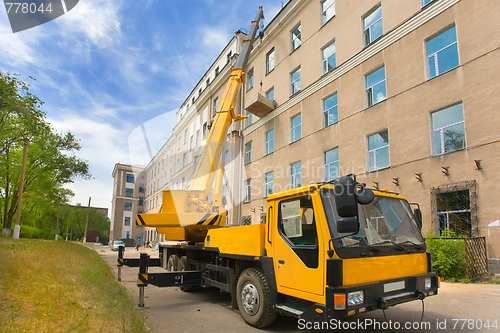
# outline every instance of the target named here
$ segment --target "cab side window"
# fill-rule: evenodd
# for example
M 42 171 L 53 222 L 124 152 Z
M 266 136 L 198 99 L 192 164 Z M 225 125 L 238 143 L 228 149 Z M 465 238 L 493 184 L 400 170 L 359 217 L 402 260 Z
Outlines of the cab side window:
M 279 207 L 279 213 L 278 228 L 281 236 L 304 263 L 307 267 L 314 268 L 318 267 L 318 237 L 314 213 L 312 200 L 310 196 L 305 196 L 280 202 Z

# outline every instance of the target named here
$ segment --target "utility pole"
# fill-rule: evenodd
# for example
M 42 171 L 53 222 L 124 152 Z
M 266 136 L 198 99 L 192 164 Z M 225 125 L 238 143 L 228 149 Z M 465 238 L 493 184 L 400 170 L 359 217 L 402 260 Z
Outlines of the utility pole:
M 57 209 L 56 227 L 56 231 L 55 238 L 56 242 L 58 240 L 59 226 L 59 214 L 60 202 L 58 202 Z
M 22 205 L 22 201 L 24 188 L 25 174 L 27 155 L 28 146 L 29 142 L 28 138 L 24 138 L 24 147 L 21 174 L 19 191 L 18 202 L 16 221 L 16 224 L 14 228 L 14 232 L 13 239 L 19 239 L 20 229 L 20 222 Z
M 89 197 L 88 210 L 87 208 L 86 222 L 84 236 L 83 240 L 83 244 L 87 243 L 86 242 L 86 239 L 88 224 L 89 215 L 91 202 L 91 197 Z

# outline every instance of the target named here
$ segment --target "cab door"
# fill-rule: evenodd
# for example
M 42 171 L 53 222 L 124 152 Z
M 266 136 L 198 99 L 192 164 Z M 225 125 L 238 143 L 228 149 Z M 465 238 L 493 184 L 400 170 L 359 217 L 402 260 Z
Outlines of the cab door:
M 316 207 L 310 195 L 304 195 L 276 202 L 275 209 L 278 211 L 274 214 L 275 220 L 272 224 L 271 243 L 278 292 L 313 301 L 319 301 L 309 296 L 323 296 L 325 291 L 324 275 L 324 251 L 320 236 L 321 232 L 318 220 L 315 214 Z

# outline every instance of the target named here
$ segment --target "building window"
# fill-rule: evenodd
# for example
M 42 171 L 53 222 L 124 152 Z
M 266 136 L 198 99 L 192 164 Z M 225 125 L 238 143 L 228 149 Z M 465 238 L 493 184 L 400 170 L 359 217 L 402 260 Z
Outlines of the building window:
M 139 198 L 138 202 L 138 206 L 143 206 L 144 204 L 144 197 L 139 197 L 138 200 Z
M 364 28 L 365 46 L 370 44 L 378 38 L 383 35 L 382 16 L 382 10 L 380 5 L 379 7 L 375 9 L 367 15 L 364 19 Z
M 194 141 L 194 137 L 192 136 L 190 136 L 189 150 L 190 152 L 193 148 Z
M 218 110 L 218 97 L 216 97 L 213 102 L 213 116 L 215 116 Z
M 183 156 L 183 167 L 187 166 L 186 165 L 187 159 L 187 153 L 184 153 Z
M 470 196 L 469 190 L 456 191 L 436 194 L 437 212 L 439 223 L 440 235 L 443 231 L 448 230 L 452 231 L 457 235 L 462 235 L 468 237 L 472 237 L 472 226 Z
M 335 0 L 326 0 L 321 2 L 322 19 L 322 23 L 324 24 L 330 20 L 335 14 Z
M 194 106 L 195 101 L 195 97 L 192 97 L 192 103 Z
M 247 74 L 247 91 L 251 89 L 254 85 L 254 68 L 253 68 L 249 70 Z
M 130 217 L 125 217 L 124 220 L 124 226 L 130 226 Z
M 126 202 L 124 204 L 124 211 L 132 211 L 133 206 L 132 203 Z
M 251 200 L 251 179 L 247 179 L 245 180 L 244 189 L 245 194 L 244 198 L 244 202 L 250 202 Z
M 324 118 L 324 126 L 327 127 L 338 122 L 338 100 L 337 93 L 335 93 L 335 94 L 323 100 Z
M 184 134 L 184 144 L 188 143 L 187 142 L 188 135 L 188 131 L 189 130 L 185 129 Z
M 336 148 L 329 151 L 325 152 L 324 156 L 324 160 L 325 176 L 324 178 L 326 182 L 339 178 L 339 150 L 340 149 Z
M 441 74 L 459 66 L 458 47 L 456 33 L 456 27 L 454 26 L 426 42 L 428 71 L 428 77 L 430 79 Z
M 178 151 L 180 149 L 181 145 L 181 137 L 178 137 Z
M 301 44 L 301 26 L 299 23 L 295 28 L 291 30 L 291 41 L 292 51 L 296 50 Z
M 196 137 L 195 142 L 197 148 L 199 145 L 200 134 L 200 130 L 198 129 L 196 132 Z
M 332 42 L 332 43 L 322 50 L 322 54 L 323 60 L 322 59 L 323 70 L 323 74 L 325 74 L 330 71 L 334 69 L 336 66 L 336 51 L 335 42 Z
M 274 101 L 274 87 L 272 88 L 266 92 L 266 96 L 269 100 Z
M 292 118 L 291 121 L 291 141 L 292 143 L 300 139 L 301 139 L 301 114 L 298 114 L 298 115 Z
M 432 155 L 438 155 L 463 149 L 466 147 L 465 134 L 465 129 L 462 103 L 456 105 L 431 114 L 432 128 Z
M 140 183 L 139 186 L 139 193 L 145 193 L 145 185 L 144 183 Z
M 207 123 L 206 121 L 203 125 L 202 129 L 203 133 L 203 140 L 206 140 L 207 138 L 207 134 L 208 130 L 207 127 Z
M 385 66 L 366 76 L 366 90 L 368 102 L 369 107 L 378 103 L 386 99 L 387 94 L 386 91 Z
M 227 62 L 229 63 L 231 59 L 232 55 L 232 51 L 230 51 L 227 55 Z
M 292 188 L 296 188 L 301 186 L 301 161 L 300 161 L 291 165 L 291 186 Z
M 207 88 L 210 84 L 210 78 L 207 78 L 206 82 L 206 86 Z
M 274 130 L 272 130 L 266 133 L 266 155 L 274 152 Z
M 245 164 L 248 164 L 252 162 L 252 141 L 245 143 Z
M 385 131 L 369 136 L 368 141 L 369 171 L 379 170 L 384 168 L 389 167 L 389 147 L 388 132 L 386 129 Z
M 184 184 L 185 180 L 184 176 L 181 180 L 181 189 L 184 189 Z
M 126 182 L 129 183 L 134 183 L 135 181 L 135 179 L 134 174 L 131 174 L 127 173 L 126 176 Z
M 293 95 L 301 90 L 301 69 L 300 67 L 290 74 L 291 76 L 291 90 L 290 95 Z
M 176 170 L 177 172 L 180 171 L 180 159 L 177 159 L 177 169 Z
M 273 193 L 273 172 L 270 172 L 265 174 L 265 184 L 264 193 L 264 197 L 268 197 L 269 195 Z
M 423 7 L 434 1 L 435 0 L 422 0 L 422 7 Z
M 198 97 L 200 97 L 202 93 L 202 88 L 199 88 L 198 95 Z
M 271 50 L 271 51 L 268 52 L 266 56 L 266 74 L 272 71 L 274 68 L 275 51 L 273 47 Z
M 246 122 L 246 127 L 250 126 L 252 123 L 252 113 L 251 113 L 247 111 L 246 112 L 246 117 L 247 115 Z
M 128 197 L 134 197 L 134 189 L 128 188 L 126 188 L 125 191 L 125 196 Z
M 220 72 L 219 67 L 218 65 L 215 69 L 215 76 L 219 76 L 218 75 Z

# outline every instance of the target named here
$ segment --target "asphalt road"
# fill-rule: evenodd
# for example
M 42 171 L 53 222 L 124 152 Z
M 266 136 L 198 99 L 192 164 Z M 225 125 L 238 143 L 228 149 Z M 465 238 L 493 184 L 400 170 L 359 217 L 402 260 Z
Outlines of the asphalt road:
M 424 315 L 421 323 L 422 303 L 418 301 L 398 305 L 385 311 L 387 322 L 381 310 L 351 317 L 343 322 L 329 322 L 329 331 L 355 332 L 500 332 L 500 285 L 466 284 L 454 284 L 442 283 L 437 296 L 429 297 L 424 300 Z M 278 332 L 328 331 L 320 328 L 315 329 L 314 323 L 305 323 L 292 318 L 278 316 L 275 322 L 265 329 L 256 329 L 246 324 L 237 310 L 231 308 L 231 298 L 229 294 L 220 292 L 216 289 L 201 289 L 186 293 L 177 288 L 160 288 L 148 285 L 145 289 L 145 305 L 150 308 L 144 310 L 147 325 L 154 333 L 171 332 Z M 123 267 L 121 285 L 126 288 L 133 299 L 138 301 L 137 268 Z M 112 268 L 117 275 L 116 263 L 117 253 L 106 246 L 93 246 L 100 255 Z M 140 253 L 145 251 L 153 258 L 158 256 L 157 252 L 146 250 L 136 251 L 132 248 L 127 248 L 124 258 L 138 258 Z M 160 268 L 150 268 L 148 272 L 165 271 Z

